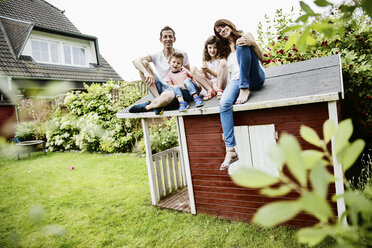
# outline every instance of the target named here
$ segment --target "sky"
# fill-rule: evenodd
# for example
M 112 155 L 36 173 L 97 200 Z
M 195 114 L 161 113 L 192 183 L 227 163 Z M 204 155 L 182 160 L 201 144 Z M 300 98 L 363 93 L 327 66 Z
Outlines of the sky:
M 94 36 L 98 38 L 100 53 L 125 81 L 139 80 L 139 75 L 132 63 L 133 59 L 151 54 L 162 49 L 162 45 L 159 40 L 159 32 L 163 27 L 168 25 L 175 30 L 176 41 L 173 46 L 187 52 L 191 66 L 201 66 L 204 42 L 213 32 L 214 21 L 223 18 L 230 20 L 241 30 L 250 32 L 257 38 L 257 26 L 259 22 L 265 23 L 265 13 L 273 20 L 276 10 L 281 8 L 285 13 L 289 13 L 293 5 L 297 14 L 300 7 L 299 0 L 195 0 L 181 1 L 159 0 L 52 0 L 45 0 L 61 10 L 65 10 L 65 14 L 74 25 L 84 34 Z M 312 0 L 303 0 L 312 6 Z M 341 2 L 336 0 L 331 2 Z

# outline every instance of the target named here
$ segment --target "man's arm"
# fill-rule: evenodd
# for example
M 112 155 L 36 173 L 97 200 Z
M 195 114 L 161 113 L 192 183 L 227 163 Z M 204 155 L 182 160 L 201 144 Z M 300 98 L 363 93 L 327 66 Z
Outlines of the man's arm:
M 149 64 L 151 61 L 152 63 L 152 58 L 149 54 L 148 56 L 140 57 L 133 60 L 133 65 L 134 63 L 135 68 L 139 70 L 142 78 L 142 80 L 144 80 L 148 86 L 152 86 L 155 82 L 155 76 Z

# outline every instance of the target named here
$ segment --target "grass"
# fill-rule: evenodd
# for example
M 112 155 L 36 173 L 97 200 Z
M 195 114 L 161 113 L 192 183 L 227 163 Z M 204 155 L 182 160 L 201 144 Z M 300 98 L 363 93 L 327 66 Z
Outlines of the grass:
M 305 247 L 296 242 L 295 231 L 286 227 L 266 228 L 246 223 L 223 220 L 207 215 L 193 215 L 170 210 L 160 209 L 151 205 L 145 158 L 129 155 L 114 155 L 66 153 L 48 153 L 46 158 L 40 153 L 32 153 L 30 158 L 24 155 L 20 161 L 14 159 L 0 160 L 0 247 L 276 247 Z M 320 247 L 329 247 L 325 242 Z M 69 166 L 74 166 L 75 170 L 69 170 Z

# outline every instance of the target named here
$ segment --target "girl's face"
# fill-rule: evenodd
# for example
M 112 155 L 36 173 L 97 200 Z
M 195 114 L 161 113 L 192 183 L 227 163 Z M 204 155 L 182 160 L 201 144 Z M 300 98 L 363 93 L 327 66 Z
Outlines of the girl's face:
M 179 71 L 181 68 L 183 64 L 183 60 L 178 58 L 172 57 L 169 63 L 172 71 L 175 72 Z
M 226 26 L 220 26 L 215 28 L 216 31 L 222 38 L 227 39 L 230 35 L 232 31 L 232 30 L 229 26 L 225 25 Z
M 217 47 L 216 43 L 212 44 L 207 44 L 207 48 L 208 54 L 211 55 L 209 56 L 213 58 L 216 57 L 217 53 Z

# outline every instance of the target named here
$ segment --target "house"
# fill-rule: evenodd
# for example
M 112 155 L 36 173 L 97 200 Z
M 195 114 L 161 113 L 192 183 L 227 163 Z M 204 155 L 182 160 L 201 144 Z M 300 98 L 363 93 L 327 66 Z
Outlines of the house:
M 229 168 L 230 171 L 238 166 L 247 166 L 261 169 L 274 176 L 278 175 L 277 169 L 268 158 L 266 151 L 270 144 L 275 143 L 280 135 L 284 132 L 297 136 L 303 149 L 312 149 L 311 145 L 300 138 L 300 126 L 304 124 L 314 129 L 322 138 L 322 125 L 327 119 L 331 119 L 338 123 L 339 117 L 339 101 L 344 97 L 341 70 L 341 60 L 338 55 L 334 55 L 265 69 L 266 81 L 263 88 L 258 91 L 254 91 L 247 103 L 233 106 L 237 147 L 237 151 L 240 157 L 239 161 Z M 118 118 L 142 118 L 145 141 L 152 204 L 157 205 L 162 204 L 162 198 L 175 188 L 169 186 L 168 174 L 174 175 L 174 166 L 182 171 L 176 178 L 186 178 L 187 192 L 186 200 L 189 205 L 188 209 L 194 214 L 205 213 L 234 220 L 250 221 L 257 209 L 269 202 L 297 197 L 295 192 L 283 197 L 270 198 L 259 194 L 259 190 L 243 188 L 235 185 L 226 171 L 220 171 L 219 166 L 224 160 L 225 150 L 219 114 L 218 100 L 214 98 L 200 108 L 195 108 L 192 103 L 189 111 L 180 113 L 176 110 L 165 111 L 162 116 L 176 116 L 179 136 L 179 165 L 172 159 L 176 155 L 151 154 L 150 143 L 148 132 L 147 119 L 156 117 L 153 112 L 132 114 L 126 109 L 116 114 Z M 343 194 L 342 168 L 340 164 L 336 164 L 333 171 L 337 179 L 335 185 L 330 186 L 328 197 L 329 201 L 333 193 Z M 317 221 L 306 213 L 301 213 L 286 224 L 298 226 L 311 226 Z M 334 212 L 339 218 L 346 209 L 342 198 L 335 203 L 331 203 Z M 140 102 L 148 100 L 149 96 L 139 101 Z M 168 180 L 167 187 L 163 184 Z
M 64 12 L 43 0 L 8 0 L 0 2 L 0 118 L 0 128 L 5 121 L 4 117 L 8 117 L 14 106 L 12 99 L 17 95 L 23 95 L 32 96 L 37 92 L 50 86 L 67 91 L 73 89 L 83 89 L 83 83 L 102 83 L 109 80 L 122 81 L 122 79 L 103 57 L 99 52 L 98 40 L 94 36 L 83 34 L 78 30 L 64 14 Z

